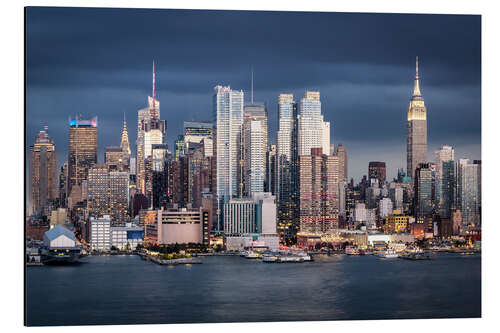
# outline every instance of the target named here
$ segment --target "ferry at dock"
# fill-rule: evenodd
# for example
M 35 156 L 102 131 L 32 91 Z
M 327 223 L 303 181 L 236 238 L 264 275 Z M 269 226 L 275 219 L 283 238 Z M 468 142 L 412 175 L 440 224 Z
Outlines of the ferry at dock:
M 387 251 L 382 251 L 377 253 L 376 255 L 381 258 L 387 258 L 385 259 L 393 258 L 397 258 L 399 257 L 398 253 L 397 253 L 393 250 L 385 250 Z

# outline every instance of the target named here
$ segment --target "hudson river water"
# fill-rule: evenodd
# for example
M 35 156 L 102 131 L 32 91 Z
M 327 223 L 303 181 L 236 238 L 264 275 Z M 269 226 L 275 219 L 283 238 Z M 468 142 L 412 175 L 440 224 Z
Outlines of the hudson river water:
M 344 255 L 316 257 L 314 263 L 282 264 L 264 263 L 239 257 L 204 257 L 201 265 L 179 266 L 163 266 L 141 260 L 138 256 L 91 256 L 84 259 L 85 263 L 75 266 L 58 266 L 28 267 L 26 277 L 27 325 L 70 325 L 229 322 L 332 320 L 346 320 L 408 318 L 479 317 L 481 313 L 481 255 L 438 254 L 435 260 L 411 261 L 399 259 L 380 259 L 374 256 L 349 257 Z

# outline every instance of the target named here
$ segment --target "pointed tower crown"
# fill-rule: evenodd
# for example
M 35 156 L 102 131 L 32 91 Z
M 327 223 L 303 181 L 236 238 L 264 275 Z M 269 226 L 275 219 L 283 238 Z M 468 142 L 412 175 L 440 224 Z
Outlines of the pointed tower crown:
M 408 121 L 413 120 L 426 120 L 426 109 L 423 96 L 422 95 L 420 89 L 418 61 L 418 55 L 416 58 L 416 73 L 414 81 L 414 85 L 413 94 L 411 98 L 409 107 L 408 112 Z
M 123 152 L 128 154 L 129 155 L 131 154 L 128 136 L 127 126 L 126 123 L 125 115 L 124 113 L 123 127 L 122 131 L 121 140 L 120 146 Z

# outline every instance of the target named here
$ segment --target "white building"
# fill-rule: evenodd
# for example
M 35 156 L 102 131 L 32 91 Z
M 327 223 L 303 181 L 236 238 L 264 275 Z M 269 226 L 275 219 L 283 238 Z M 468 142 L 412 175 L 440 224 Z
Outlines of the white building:
M 134 250 L 138 245 L 143 243 L 144 237 L 144 229 L 140 227 L 131 225 L 132 224 L 128 223 L 124 226 L 117 226 L 111 227 L 111 246 L 113 246 L 120 250 L 124 250 L 129 249 Z
M 90 246 L 92 251 L 109 251 L 111 247 L 111 219 L 109 215 L 105 215 L 100 218 L 95 218 L 91 217 L 89 222 L 90 224 Z
M 43 240 L 44 246 L 51 249 L 58 248 L 58 249 L 65 248 L 72 248 L 76 247 L 76 238 L 72 232 L 61 225 L 58 225 L 44 233 Z
M 257 206 L 256 224 L 256 230 L 259 234 L 266 235 L 276 235 L 277 231 L 276 212 L 277 212 L 275 198 L 271 193 L 263 192 L 253 194 L 253 199 Z
M 322 148 L 325 155 L 328 154 L 330 150 L 330 124 L 324 122 L 321 112 L 320 92 L 306 91 L 305 97 L 301 99 L 300 109 L 300 113 L 298 117 L 298 155 L 311 155 L 311 148 Z
M 379 216 L 383 218 L 392 214 L 393 208 L 393 204 L 391 199 L 389 198 L 384 198 L 379 201 Z
M 227 202 L 232 198 L 238 196 L 241 184 L 242 184 L 240 164 L 241 154 L 241 140 L 243 121 L 243 114 L 244 96 L 243 91 L 234 91 L 228 86 L 224 87 L 219 85 L 215 87 L 215 93 L 213 99 L 214 114 L 215 120 L 217 164 L 216 170 L 217 186 L 217 198 L 219 203 L 223 202 Z
M 263 122 L 262 120 L 252 120 L 245 123 L 245 171 L 245 191 L 247 196 L 252 196 L 253 193 L 262 192 L 264 191 L 264 186 L 266 167 L 266 152 L 264 131 Z
M 278 156 L 290 161 L 291 157 L 291 151 L 292 135 L 294 124 L 296 120 L 294 117 L 294 108 L 296 108 L 296 103 L 293 98 L 293 94 L 280 94 L 278 103 L 279 105 L 279 129 L 277 135 L 277 152 Z
M 354 211 L 354 221 L 358 223 L 366 222 L 368 219 L 368 211 L 364 203 L 356 203 Z
M 256 233 L 264 235 L 276 235 L 277 231 L 276 216 L 276 206 L 275 197 L 268 193 L 267 192 L 256 193 L 250 198 L 243 198 L 233 199 L 224 205 L 224 231 L 225 235 L 230 236 Z

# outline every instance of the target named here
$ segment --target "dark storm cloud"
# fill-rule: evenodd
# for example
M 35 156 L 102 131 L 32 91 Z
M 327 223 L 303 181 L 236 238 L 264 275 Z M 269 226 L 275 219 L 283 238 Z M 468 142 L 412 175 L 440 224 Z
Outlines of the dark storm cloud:
M 404 165 L 405 119 L 413 82 L 415 54 L 420 57 L 422 89 L 428 110 L 430 144 L 436 146 L 453 143 L 477 147 L 464 153 L 478 157 L 480 140 L 481 25 L 480 16 L 265 12 L 53 8 L 27 8 L 27 140 L 30 145 L 42 124 L 48 124 L 63 159 L 67 153 L 67 117 L 78 113 L 99 116 L 99 146 L 102 153 L 105 146 L 119 144 L 122 114 L 126 113 L 131 142 L 135 141 L 137 110 L 145 106 L 146 96 L 151 93 L 151 64 L 153 57 L 157 62 L 158 86 L 162 117 L 168 121 L 167 139 L 170 146 L 182 129 L 182 120 L 211 119 L 211 95 L 216 84 L 228 84 L 233 88 L 248 91 L 250 66 L 255 69 L 255 98 L 268 104 L 270 116 L 270 138 L 274 141 L 277 124 L 277 94 L 290 91 L 300 100 L 306 88 L 321 90 L 324 117 L 333 123 L 334 141 L 346 144 L 351 159 L 367 164 L 370 159 L 366 146 L 393 147 L 394 156 L 387 158 L 391 170 Z M 350 174 L 358 178 L 358 172 Z

